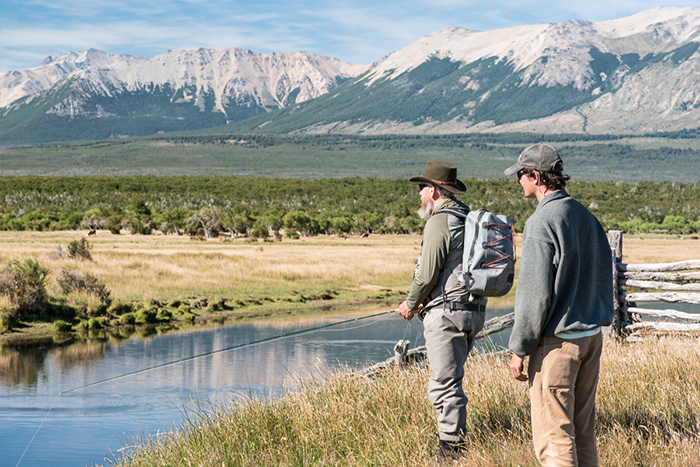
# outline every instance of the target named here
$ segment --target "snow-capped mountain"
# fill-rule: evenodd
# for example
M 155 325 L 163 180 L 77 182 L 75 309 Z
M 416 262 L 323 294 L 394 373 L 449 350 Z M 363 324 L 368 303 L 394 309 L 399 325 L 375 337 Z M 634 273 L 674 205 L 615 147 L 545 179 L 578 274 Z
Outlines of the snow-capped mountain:
M 263 55 L 240 49 L 199 49 L 171 51 L 153 58 L 114 55 L 94 50 L 48 58 L 36 69 L 0 74 L 0 141 L 55 140 L 57 136 L 86 139 L 205 128 L 228 124 L 231 131 L 334 133 L 431 133 L 506 132 L 639 134 L 700 128 L 700 7 L 660 7 L 625 18 L 597 23 L 584 20 L 520 26 L 483 33 L 455 27 L 433 33 L 367 67 L 305 53 Z
M 660 7 L 625 18 L 597 23 L 581 20 L 550 24 L 527 25 L 494 31 L 480 32 L 454 27 L 431 34 L 375 63 L 366 74 L 334 91 L 299 108 L 287 119 L 276 118 L 268 132 L 279 126 L 286 131 L 357 133 L 452 133 L 483 131 L 496 132 L 517 131 L 553 133 L 640 133 L 700 128 L 700 8 L 682 7 Z M 317 117 L 304 119 L 304 112 Z M 300 124 L 290 126 L 292 118 Z
M 54 117 L 111 119 L 117 129 L 130 117 L 145 118 L 150 115 L 163 120 L 162 131 L 178 127 L 190 129 L 225 123 L 314 98 L 335 89 L 342 80 L 355 77 L 367 69 L 368 65 L 351 65 L 335 59 L 302 52 L 285 54 L 260 54 L 240 49 L 199 49 L 171 50 L 153 58 L 112 54 L 94 49 L 46 58 L 38 68 L 0 73 L 0 122 L 25 108 L 40 106 L 43 114 Z M 158 125 L 148 124 L 149 128 L 158 131 Z M 119 132 L 131 133 L 128 128 L 119 128 Z

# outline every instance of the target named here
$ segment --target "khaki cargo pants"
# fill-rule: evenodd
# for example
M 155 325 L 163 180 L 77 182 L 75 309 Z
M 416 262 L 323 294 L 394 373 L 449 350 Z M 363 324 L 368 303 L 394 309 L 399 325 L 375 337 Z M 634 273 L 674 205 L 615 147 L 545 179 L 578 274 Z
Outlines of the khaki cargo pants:
M 425 317 L 423 323 L 427 354 L 432 372 L 428 385 L 428 395 L 433 406 L 437 411 L 437 420 L 440 439 L 450 442 L 460 442 L 463 438 L 466 421 L 466 407 L 468 400 L 462 388 L 465 361 L 473 345 L 475 335 L 483 328 L 485 315 L 484 311 L 449 310 L 441 308 L 434 308 Z
M 530 357 L 528 368 L 530 387 L 532 430 L 535 453 L 540 463 L 546 467 L 581 467 L 598 466 L 598 460 L 595 433 L 595 398 L 598 381 L 602 346 L 602 332 L 593 336 L 570 340 L 566 340 L 553 336 L 544 337 L 535 351 Z

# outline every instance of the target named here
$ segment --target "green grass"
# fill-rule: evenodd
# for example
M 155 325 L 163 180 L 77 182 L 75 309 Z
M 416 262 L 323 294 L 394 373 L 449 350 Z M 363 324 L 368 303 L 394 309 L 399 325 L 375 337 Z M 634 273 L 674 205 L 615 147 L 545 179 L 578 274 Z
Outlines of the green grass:
M 434 413 L 427 399 L 426 386 L 429 369 L 417 370 L 390 370 L 376 379 L 359 378 L 346 373 L 332 373 L 321 379 L 300 379 L 298 388 L 279 397 L 262 400 L 236 395 L 229 404 L 214 406 L 203 404 L 186 411 L 183 424 L 156 438 L 131 440 L 123 458 L 116 460 L 118 466 L 207 465 L 243 466 L 372 465 L 434 465 L 432 455 L 437 446 Z M 700 442 L 700 350 L 695 339 L 680 338 L 652 340 L 642 344 L 605 343 L 598 396 L 597 436 L 601 466 L 681 466 L 698 465 L 697 453 Z M 512 380 L 504 357 L 483 355 L 469 359 L 464 389 L 469 396 L 466 453 L 457 463 L 463 466 L 537 466 L 531 446 L 527 385 Z

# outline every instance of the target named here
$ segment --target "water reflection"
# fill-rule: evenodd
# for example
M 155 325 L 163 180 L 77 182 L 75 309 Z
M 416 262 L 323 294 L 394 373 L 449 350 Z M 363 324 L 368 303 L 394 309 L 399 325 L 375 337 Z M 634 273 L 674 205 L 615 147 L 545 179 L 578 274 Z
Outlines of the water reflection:
M 173 332 L 144 339 L 136 337 L 85 342 L 53 348 L 0 351 L 0 437 L 4 439 L 0 466 L 15 466 L 39 425 L 40 429 L 21 464 L 27 466 L 84 465 L 103 461 L 110 452 L 117 452 L 130 434 L 158 432 L 180 423 L 182 411 L 192 406 L 192 400 L 228 401 L 234 393 L 267 395 L 295 385 L 296 378 L 345 365 L 355 367 L 383 360 L 393 355 L 393 346 L 400 339 L 409 339 L 412 346 L 423 345 L 422 324 L 417 320 L 408 322 L 393 314 L 364 321 L 354 321 L 333 327 L 193 359 L 191 357 L 242 344 L 344 320 L 349 316 L 335 316 L 305 319 L 243 323 L 212 329 Z M 488 317 L 506 313 L 511 310 L 490 310 Z M 165 362 L 180 362 L 176 364 L 160 367 Z M 149 367 L 158 367 L 150 371 L 138 372 Z M 137 372 L 123 378 L 118 377 L 132 372 Z M 104 384 L 92 385 L 105 380 Z
M 50 350 L 45 348 L 30 348 L 22 351 L 13 349 L 0 349 L 0 384 L 10 388 L 20 385 L 24 385 L 28 387 L 34 387 L 36 386 L 39 373 L 43 370 L 44 361 Z

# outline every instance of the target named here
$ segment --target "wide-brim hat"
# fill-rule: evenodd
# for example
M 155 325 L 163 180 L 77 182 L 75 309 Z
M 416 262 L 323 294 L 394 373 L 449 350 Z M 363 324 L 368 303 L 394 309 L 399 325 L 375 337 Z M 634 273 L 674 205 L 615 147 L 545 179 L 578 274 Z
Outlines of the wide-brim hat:
M 450 163 L 443 161 L 428 161 L 426 164 L 421 176 L 409 178 L 411 182 L 421 182 L 433 184 L 452 193 L 458 194 L 462 194 L 466 192 L 466 187 L 463 182 L 457 179 L 457 167 Z
M 510 176 L 525 168 L 537 170 L 543 172 L 561 172 L 563 169 L 563 162 L 557 150 L 549 144 L 543 143 L 538 143 L 524 149 L 518 158 L 517 163 L 503 171 L 506 176 Z

